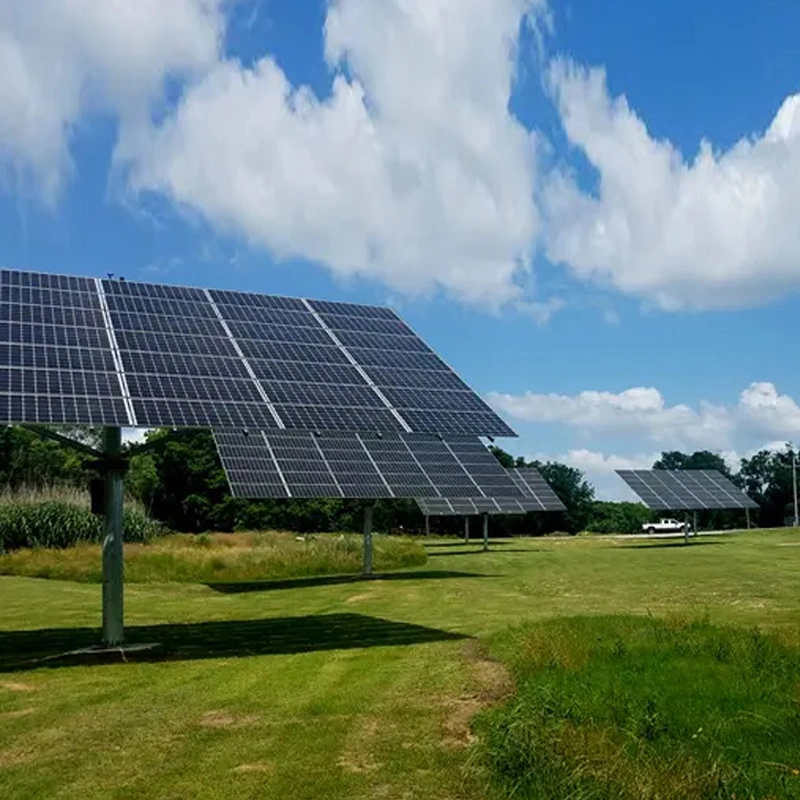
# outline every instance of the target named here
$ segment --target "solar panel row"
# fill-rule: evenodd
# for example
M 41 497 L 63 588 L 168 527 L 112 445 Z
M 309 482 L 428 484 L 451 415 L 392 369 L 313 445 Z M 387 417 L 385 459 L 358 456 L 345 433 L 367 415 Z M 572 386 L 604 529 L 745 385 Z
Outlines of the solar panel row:
M 484 514 L 497 515 L 520 515 L 532 511 L 541 511 L 540 503 L 530 499 L 496 498 L 475 499 L 465 498 L 452 499 L 442 498 L 417 498 L 416 502 L 421 512 L 427 516 L 472 516 Z
M 281 498 L 343 497 L 358 499 L 435 497 L 484 498 L 499 496 L 521 501 L 525 498 L 496 459 L 478 440 L 456 437 L 443 440 L 433 435 L 400 433 L 379 435 L 371 433 L 260 431 L 217 431 L 213 433 L 233 495 L 247 498 Z
M 663 511 L 745 509 L 753 509 L 759 507 L 745 493 L 720 472 L 713 470 L 679 470 L 675 471 L 656 469 L 654 470 L 618 470 L 617 473 L 650 509 Z
M 563 511 L 567 509 L 537 469 L 531 467 L 506 469 L 508 476 L 519 491 L 520 496 L 506 496 L 498 494 L 482 499 L 445 497 L 441 498 L 417 498 L 417 503 L 422 513 L 431 516 L 471 515 L 484 513 L 495 514 L 520 514 L 532 511 Z
M 513 431 L 389 308 L 224 291 L 0 270 L 0 365 L 10 372 L 0 390 L 0 422 L 101 424 L 133 426 L 206 426 L 271 429 L 282 428 L 436 432 L 441 434 L 514 436 Z M 90 403 L 84 402 L 89 385 L 98 388 Z M 81 373 L 70 382 L 58 372 Z M 42 378 L 33 368 L 55 373 Z

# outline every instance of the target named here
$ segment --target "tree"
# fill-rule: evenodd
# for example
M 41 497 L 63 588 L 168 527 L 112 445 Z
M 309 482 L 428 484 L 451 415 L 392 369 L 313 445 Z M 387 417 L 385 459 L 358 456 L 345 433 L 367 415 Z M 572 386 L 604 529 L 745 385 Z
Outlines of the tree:
M 760 505 L 759 516 L 760 524 L 766 526 L 779 526 L 784 524 L 787 517 L 793 516 L 793 507 L 792 464 L 794 452 L 789 444 L 780 452 L 765 450 L 760 451 L 749 459 L 743 459 L 740 474 L 743 480 L 745 491 Z
M 690 455 L 677 451 L 662 452 L 661 457 L 653 465 L 653 469 L 678 470 L 695 469 L 716 470 L 730 478 L 734 477 L 726 461 L 721 455 L 708 451 L 697 451 Z
M 560 515 L 563 525 L 563 529 L 574 534 L 585 530 L 591 516 L 594 500 L 594 488 L 586 481 L 582 472 L 577 468 L 554 462 L 549 462 L 544 464 L 537 463 L 531 464 L 538 468 L 544 478 L 564 504 L 567 510 Z

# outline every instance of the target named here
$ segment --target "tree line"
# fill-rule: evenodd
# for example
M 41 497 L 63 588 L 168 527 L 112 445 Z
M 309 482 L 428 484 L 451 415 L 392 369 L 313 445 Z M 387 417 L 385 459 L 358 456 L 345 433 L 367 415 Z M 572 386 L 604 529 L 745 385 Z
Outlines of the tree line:
M 232 497 L 210 432 L 206 430 L 153 430 L 147 434 L 146 448 L 133 443 L 126 446 L 130 466 L 126 479 L 127 491 L 155 518 L 173 530 L 186 532 L 279 529 L 303 532 L 360 529 L 363 505 L 360 501 L 337 499 L 289 500 L 243 500 Z M 603 533 L 639 531 L 654 515 L 640 503 L 596 501 L 594 489 L 580 470 L 562 463 L 527 461 L 494 446 L 490 449 L 503 467 L 536 466 L 567 507 L 564 513 L 535 513 L 491 518 L 492 535 L 541 535 L 557 531 L 575 533 L 585 530 Z M 43 439 L 27 428 L 11 426 L 0 429 L 0 489 L 7 493 L 64 486 L 86 488 L 96 476 L 89 457 L 61 443 Z M 753 512 L 753 523 L 768 526 L 780 525 L 792 514 L 791 449 L 780 452 L 764 451 L 742 461 L 740 471 L 734 474 L 720 455 L 706 451 L 693 453 L 665 452 L 653 467 L 672 469 L 698 468 L 719 470 L 744 489 L 762 506 L 759 512 Z M 414 500 L 380 500 L 375 509 L 375 525 L 378 530 L 421 531 L 425 522 Z M 702 528 L 738 527 L 743 523 L 742 512 L 705 512 L 699 516 Z M 445 535 L 463 530 L 460 518 L 432 518 L 431 530 Z M 85 443 L 99 446 L 100 431 L 75 427 L 65 433 Z

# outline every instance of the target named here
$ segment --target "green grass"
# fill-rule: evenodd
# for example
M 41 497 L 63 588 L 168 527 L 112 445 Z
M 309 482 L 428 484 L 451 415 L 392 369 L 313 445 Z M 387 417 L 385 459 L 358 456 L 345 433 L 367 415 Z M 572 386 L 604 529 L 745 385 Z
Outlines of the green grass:
M 485 767 L 498 797 L 541 798 L 664 798 L 800 797 L 800 668 L 797 649 L 785 647 L 753 630 L 714 626 L 702 622 L 664 621 L 653 618 L 617 616 L 558 620 L 524 626 L 498 637 L 495 648 L 513 668 L 520 689 L 514 699 L 484 715 L 477 726 L 482 735 L 475 759 Z
M 498 747 L 487 754 L 488 730 L 512 704 L 528 702 L 529 687 L 563 685 L 558 713 L 586 713 L 571 723 L 582 729 L 576 747 L 600 730 L 609 742 L 610 755 L 588 764 L 600 776 L 615 764 L 614 780 L 591 797 L 691 797 L 666 781 L 648 794 L 648 782 L 690 759 L 702 777 L 721 746 L 720 768 L 759 770 L 785 782 L 757 797 L 797 797 L 800 780 L 783 741 L 798 700 L 797 649 L 800 645 L 800 533 L 785 531 L 704 539 L 689 546 L 591 538 L 497 542 L 487 555 L 457 542 L 431 542 L 425 567 L 364 582 L 310 578 L 256 586 L 241 592 L 188 583 L 131 583 L 125 596 L 132 639 L 163 643 L 157 655 L 128 663 L 54 667 L 29 661 L 92 640 L 99 624 L 100 588 L 92 584 L 0 576 L 0 796 L 4 798 L 303 798 L 481 798 L 497 787 Z M 785 681 L 775 669 L 765 681 L 724 654 L 755 653 L 753 625 L 762 628 L 768 664 L 787 664 Z M 734 741 L 743 712 L 755 710 L 770 723 L 756 749 L 749 733 Z M 656 733 L 665 719 L 671 732 L 643 744 L 627 732 L 646 732 L 649 717 Z M 514 685 L 492 656 L 503 660 L 520 685 L 515 699 L 501 700 Z M 716 738 L 691 741 L 696 722 Z M 621 744 L 644 753 L 645 759 L 618 755 Z M 490 701 L 494 706 L 476 717 L 473 743 L 468 721 Z M 639 675 L 646 690 L 623 695 Z M 674 646 L 685 640 L 692 646 L 682 656 Z M 612 794 L 608 787 L 623 786 L 629 795 Z
M 161 537 L 148 544 L 134 544 L 126 546 L 125 563 L 125 580 L 131 583 L 186 582 L 193 583 L 217 583 L 353 573 L 360 571 L 362 558 L 362 537 L 350 534 L 324 534 L 308 536 L 272 532 L 266 533 L 208 534 L 177 534 Z M 102 581 L 100 545 L 83 543 L 63 550 L 37 548 L 13 551 L 0 556 L 0 574 L 97 583 Z M 373 566 L 379 570 L 393 570 L 426 564 L 427 556 L 421 543 L 408 538 L 376 536 L 374 540 Z

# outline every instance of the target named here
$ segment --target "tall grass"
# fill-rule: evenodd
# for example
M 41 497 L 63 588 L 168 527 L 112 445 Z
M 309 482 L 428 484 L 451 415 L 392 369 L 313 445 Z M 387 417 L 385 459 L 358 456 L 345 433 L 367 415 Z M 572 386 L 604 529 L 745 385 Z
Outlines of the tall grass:
M 32 491 L 28 490 L 0 495 L 0 553 L 26 548 L 66 548 L 82 542 L 97 542 L 104 536 L 103 520 L 91 513 L 87 494 L 71 488 L 57 488 L 45 491 Z M 128 542 L 145 542 L 161 533 L 161 526 L 149 518 L 138 504 L 130 503 L 125 506 L 123 518 L 124 536 Z
M 285 533 L 264 533 L 210 534 L 174 534 L 162 537 L 149 544 L 126 545 L 125 560 L 125 580 L 131 582 L 194 582 L 205 583 L 255 581 L 310 576 L 356 573 L 360 570 L 362 557 L 361 536 L 326 534 L 301 537 Z M 89 582 L 101 582 L 101 551 L 96 544 L 83 543 L 65 550 L 27 549 L 0 555 L 0 574 Z M 405 538 L 376 536 L 374 540 L 374 566 L 376 570 L 390 570 L 423 565 L 428 558 L 420 542 Z
M 667 623 L 647 618 L 614 617 L 561 620 L 519 628 L 500 637 L 495 651 L 509 664 L 518 681 L 518 695 L 505 705 L 484 714 L 477 722 L 481 740 L 475 755 L 497 797 L 533 798 L 615 798 L 629 800 L 694 798 L 698 800 L 741 798 L 800 798 L 800 657 L 757 632 L 702 624 Z

